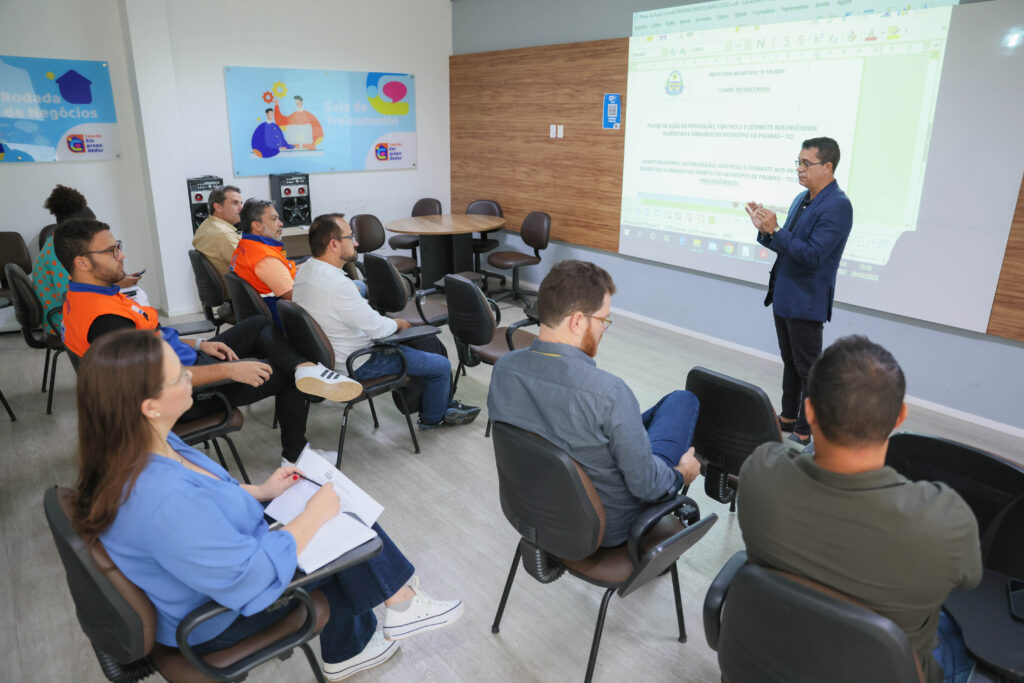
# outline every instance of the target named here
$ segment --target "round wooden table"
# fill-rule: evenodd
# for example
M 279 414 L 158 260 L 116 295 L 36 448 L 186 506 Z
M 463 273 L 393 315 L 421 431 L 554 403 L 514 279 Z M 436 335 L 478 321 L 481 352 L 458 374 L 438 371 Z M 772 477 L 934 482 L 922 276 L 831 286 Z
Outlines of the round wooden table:
M 404 218 L 390 222 L 385 227 L 389 232 L 420 235 L 420 266 L 422 283 L 433 283 L 442 278 L 447 274 L 473 270 L 473 250 L 472 233 L 497 229 L 506 225 L 504 217 L 471 214 L 443 214 Z

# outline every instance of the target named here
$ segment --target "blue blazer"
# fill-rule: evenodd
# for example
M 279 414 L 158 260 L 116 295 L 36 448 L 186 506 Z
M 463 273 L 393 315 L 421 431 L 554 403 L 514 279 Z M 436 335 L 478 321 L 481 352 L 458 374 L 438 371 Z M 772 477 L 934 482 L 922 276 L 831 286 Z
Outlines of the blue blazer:
M 790 208 L 785 225 L 773 235 L 757 234 L 759 243 L 777 253 L 777 259 L 771 271 L 765 305 L 774 305 L 774 313 L 781 317 L 825 322 L 831 318 L 837 270 L 852 226 L 852 204 L 834 180 L 816 196 L 797 218 L 795 212 L 810 193 L 806 191 L 797 196 Z

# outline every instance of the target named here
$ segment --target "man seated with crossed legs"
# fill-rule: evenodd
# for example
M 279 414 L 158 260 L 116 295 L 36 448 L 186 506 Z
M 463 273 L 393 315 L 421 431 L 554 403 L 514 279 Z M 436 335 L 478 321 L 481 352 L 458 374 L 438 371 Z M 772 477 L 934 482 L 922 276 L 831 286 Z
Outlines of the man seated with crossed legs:
M 191 368 L 195 386 L 230 379 L 219 391 L 235 406 L 250 404 L 269 396 L 275 396 L 284 460 L 295 463 L 306 443 L 305 430 L 309 405 L 303 393 L 336 401 L 349 401 L 363 392 L 360 384 L 321 365 L 314 365 L 297 353 L 268 319 L 260 317 L 248 318 L 217 336 L 207 340 L 182 340 L 173 328 L 161 326 L 155 309 L 144 306 L 121 294 L 116 284 L 124 275 L 125 254 L 106 223 L 90 219 L 74 219 L 60 224 L 54 235 L 54 246 L 58 258 L 72 276 L 63 310 L 62 336 L 69 351 L 81 357 L 97 338 L 112 331 L 132 328 L 152 330 L 169 342 L 183 364 Z M 182 420 L 190 420 L 221 410 L 218 400 L 198 401 L 182 416 Z M 247 357 L 266 359 L 258 361 L 241 361 Z

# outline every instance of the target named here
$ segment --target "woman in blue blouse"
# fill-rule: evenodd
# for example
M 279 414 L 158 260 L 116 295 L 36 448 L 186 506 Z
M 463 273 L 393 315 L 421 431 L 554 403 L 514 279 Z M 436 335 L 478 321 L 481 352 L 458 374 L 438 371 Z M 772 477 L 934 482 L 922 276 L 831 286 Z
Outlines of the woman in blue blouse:
M 192 404 L 191 376 L 168 344 L 150 332 L 133 330 L 106 335 L 92 345 L 82 362 L 78 376 L 79 444 L 80 469 L 74 524 L 87 541 L 98 537 L 119 569 L 148 595 L 157 610 L 157 641 L 175 647 L 175 631 L 182 617 L 211 599 L 234 610 L 197 628 L 190 640 L 200 652 L 224 648 L 282 618 L 291 607 L 264 612 L 282 593 L 296 571 L 297 558 L 321 525 L 337 513 L 340 503 L 330 484 L 321 488 L 298 517 L 278 531 L 269 531 L 260 502 L 273 499 L 296 481 L 297 467 L 278 468 L 261 486 L 239 484 L 225 470 L 171 433 L 171 427 Z M 331 616 L 320 637 L 325 676 L 336 681 L 386 661 L 397 649 L 398 640 L 423 631 L 446 626 L 462 616 L 462 602 L 433 600 L 417 590 L 413 567 L 379 526 L 373 525 L 385 545 L 381 553 L 372 560 L 326 578 L 316 587 L 327 596 Z M 382 602 L 386 605 L 383 628 L 378 630 L 372 608 Z

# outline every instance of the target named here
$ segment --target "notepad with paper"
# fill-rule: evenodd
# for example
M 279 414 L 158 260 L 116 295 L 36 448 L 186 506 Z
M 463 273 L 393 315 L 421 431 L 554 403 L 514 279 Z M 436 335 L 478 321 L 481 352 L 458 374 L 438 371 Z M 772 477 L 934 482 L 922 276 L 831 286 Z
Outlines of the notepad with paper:
M 265 509 L 267 515 L 283 524 L 288 524 L 304 510 L 308 500 L 318 491 L 319 485 L 332 484 L 340 502 L 340 512 L 320 528 L 299 556 L 298 565 L 301 570 L 308 573 L 317 569 L 378 535 L 371 528 L 384 509 L 381 505 L 307 445 L 298 459 L 296 465 L 310 481 L 300 480 L 271 502 Z

